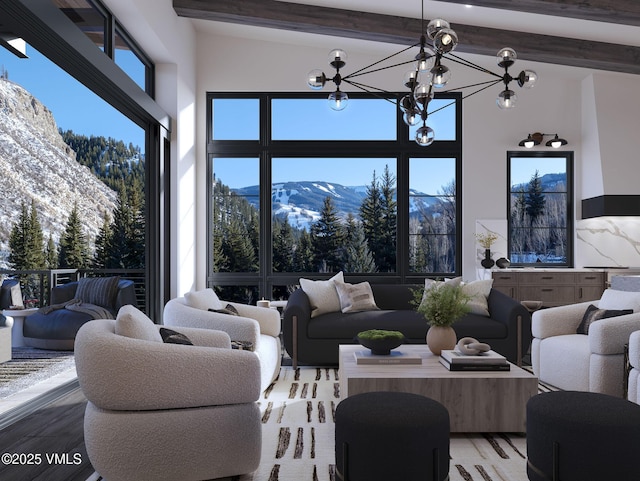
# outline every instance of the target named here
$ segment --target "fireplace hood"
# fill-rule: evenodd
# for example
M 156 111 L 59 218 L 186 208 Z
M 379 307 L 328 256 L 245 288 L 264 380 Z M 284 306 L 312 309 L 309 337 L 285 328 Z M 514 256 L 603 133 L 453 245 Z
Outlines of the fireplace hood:
M 603 195 L 582 200 L 582 219 L 586 219 L 598 217 L 611 216 L 640 216 L 640 195 Z

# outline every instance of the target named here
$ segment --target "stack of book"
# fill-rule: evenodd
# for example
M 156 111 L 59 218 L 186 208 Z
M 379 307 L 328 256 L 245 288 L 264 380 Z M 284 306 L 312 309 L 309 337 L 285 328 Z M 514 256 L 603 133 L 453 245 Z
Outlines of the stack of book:
M 492 350 L 475 355 L 465 355 L 456 350 L 442 350 L 439 360 L 441 364 L 451 371 L 506 371 L 510 370 L 510 365 L 506 358 Z
M 365 364 L 369 365 L 373 364 L 380 365 L 405 364 L 422 364 L 422 359 L 420 355 L 401 352 L 402 351 L 392 350 L 389 355 L 373 355 L 370 350 L 355 351 L 354 354 L 356 364 L 360 365 Z

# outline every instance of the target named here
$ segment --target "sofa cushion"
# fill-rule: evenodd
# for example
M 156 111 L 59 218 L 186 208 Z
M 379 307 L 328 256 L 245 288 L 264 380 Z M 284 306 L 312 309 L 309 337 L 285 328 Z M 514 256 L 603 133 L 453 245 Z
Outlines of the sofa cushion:
M 598 303 L 598 309 L 610 309 L 614 310 L 627 309 L 631 309 L 635 312 L 640 312 L 640 292 L 623 291 L 611 289 L 609 288 L 604 291 Z
M 220 309 L 225 308 L 215 292 L 212 288 L 207 288 L 199 291 L 191 291 L 186 293 L 184 297 L 187 305 L 194 308 L 203 310 L 214 309 Z
M 76 291 L 74 296 L 85 303 L 92 304 L 103 307 L 113 311 L 118 291 L 118 284 L 120 279 L 117 275 L 112 277 L 101 277 L 91 278 L 87 277 L 79 279 Z
M 376 304 L 381 310 L 407 310 L 413 308 L 414 291 L 421 289 L 420 285 L 381 284 L 371 284 L 371 288 L 373 293 Z
M 465 337 L 472 337 L 487 343 L 491 344 L 491 339 L 503 339 L 507 338 L 509 333 L 507 325 L 484 315 L 472 314 L 471 313 L 464 316 L 451 325 L 456 332 L 458 338 Z
M 315 281 L 308 279 L 300 278 L 299 282 L 302 289 L 307 295 L 311 306 L 311 318 L 327 313 L 341 311 L 340 300 L 334 282 L 344 282 L 343 273 L 339 272 L 327 281 Z
M 185 335 L 174 330 L 166 328 L 160 328 L 159 331 L 161 336 L 164 343 L 187 345 L 193 346 L 193 344 L 189 338 Z
M 376 304 L 370 284 L 366 281 L 358 284 L 353 284 L 341 282 L 334 282 L 340 300 L 341 312 L 345 313 L 362 311 L 377 310 L 378 308 Z
M 470 309 L 469 313 L 487 317 L 490 315 L 488 307 L 488 297 L 492 289 L 493 279 L 489 279 L 485 280 L 478 280 L 463 284 L 462 289 L 464 294 L 468 295 L 470 298 L 467 305 Z
M 159 342 L 164 342 L 157 327 L 150 318 L 149 318 L 141 311 L 130 305 L 124 305 L 117 313 L 115 327 L 115 333 L 119 335 L 137 339 Z
M 633 309 L 613 310 L 599 309 L 591 303 L 586 310 L 581 322 L 577 328 L 575 333 L 588 335 L 589 329 L 592 323 L 602 319 L 625 315 L 633 313 Z
M 412 310 L 375 310 L 346 313 L 338 312 L 328 313 L 310 320 L 308 324 L 307 337 L 318 339 L 339 339 L 353 341 L 358 332 L 371 329 L 377 329 L 396 330 L 402 332 L 406 338 L 424 342 L 428 325 L 423 316 Z

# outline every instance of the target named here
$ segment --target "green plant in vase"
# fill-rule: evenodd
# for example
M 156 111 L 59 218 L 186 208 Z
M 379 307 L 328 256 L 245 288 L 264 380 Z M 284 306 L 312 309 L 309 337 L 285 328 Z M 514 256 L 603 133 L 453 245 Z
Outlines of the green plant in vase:
M 455 348 L 457 340 L 455 332 L 451 326 L 456 321 L 469 312 L 470 309 L 468 305 L 470 298 L 464 291 L 462 286 L 455 286 L 444 283 L 437 283 L 426 289 L 419 289 L 414 291 L 414 305 L 416 305 L 416 311 L 423 315 L 430 327 L 427 332 L 426 341 L 429 348 L 435 355 L 440 355 L 441 351 Z

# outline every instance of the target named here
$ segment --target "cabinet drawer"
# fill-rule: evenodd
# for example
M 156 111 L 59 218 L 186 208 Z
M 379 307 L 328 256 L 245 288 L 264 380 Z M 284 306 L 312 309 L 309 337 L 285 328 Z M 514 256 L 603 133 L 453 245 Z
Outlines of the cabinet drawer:
M 590 273 L 576 273 L 576 282 L 578 286 L 583 285 L 599 285 L 604 286 L 605 282 L 605 277 L 604 273 L 598 272 L 594 272 Z
M 580 302 L 591 301 L 599 300 L 602 296 L 604 289 L 603 287 L 599 286 L 585 285 L 587 286 L 580 286 L 576 287 L 576 302 Z
M 518 279 L 516 274 L 508 273 L 493 273 L 492 277 L 493 277 L 493 287 L 500 286 L 515 286 L 517 283 L 517 279 Z
M 564 304 L 573 303 L 575 298 L 575 289 L 573 285 L 567 286 L 522 286 L 519 287 L 519 296 L 521 300 L 538 300 L 543 301 L 543 305 L 547 307 Z
M 534 284 L 541 285 L 575 285 L 575 273 L 565 273 L 543 272 L 537 272 L 535 273 L 527 273 L 526 275 L 522 275 L 519 280 L 520 285 L 530 285 Z
M 494 281 L 492 288 L 498 291 L 503 293 L 512 298 L 517 300 L 519 298 L 518 293 L 517 287 L 514 285 L 496 285 Z

